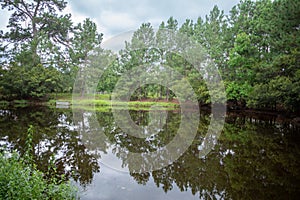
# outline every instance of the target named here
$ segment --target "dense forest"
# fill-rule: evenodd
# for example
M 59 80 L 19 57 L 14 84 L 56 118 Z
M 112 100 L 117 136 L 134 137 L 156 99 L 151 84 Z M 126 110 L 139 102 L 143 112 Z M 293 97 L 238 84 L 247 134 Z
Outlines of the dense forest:
M 235 108 L 248 108 L 299 111 L 300 105 L 300 0 L 241 0 L 239 4 L 235 6 L 226 14 L 216 6 L 210 12 L 203 20 L 200 16 L 196 22 L 188 18 L 181 26 L 174 17 L 170 17 L 166 22 L 162 22 L 156 33 L 150 23 L 143 23 L 133 35 L 132 40 L 127 42 L 125 49 L 121 50 L 118 57 L 106 67 L 97 85 L 97 92 L 110 94 L 123 73 L 142 64 L 160 63 L 174 68 L 189 80 L 201 104 L 209 104 L 211 100 L 207 87 L 203 78 L 185 59 L 171 52 L 160 52 L 153 48 L 153 43 L 160 37 L 165 37 L 164 42 L 172 42 L 168 35 L 160 35 L 159 30 L 170 29 L 179 34 L 185 34 L 195 42 L 202 45 L 216 65 L 221 74 L 226 90 L 228 104 Z M 95 23 L 90 19 L 85 19 L 82 23 L 74 24 L 71 19 L 71 14 L 62 14 L 68 3 L 63 0 L 37 0 L 28 2 L 21 0 L 0 0 L 2 9 L 9 10 L 11 14 L 7 27 L 7 31 L 0 31 L 0 78 L 0 99 L 4 100 L 21 99 L 35 99 L 44 100 L 48 98 L 49 94 L 58 93 L 71 93 L 77 74 L 83 85 L 89 84 L 85 76 L 92 75 L 83 73 L 81 79 L 79 74 L 89 67 L 91 55 L 107 59 L 115 57 L 115 53 L 102 49 L 103 34 L 98 31 Z M 163 98 L 168 100 L 174 98 L 174 93 L 167 88 L 159 85 L 150 84 L 140 87 L 132 96 L 132 101 L 144 98 Z M 144 41 L 143 49 L 137 49 L 137 42 Z M 87 93 L 91 91 L 82 89 L 81 93 Z

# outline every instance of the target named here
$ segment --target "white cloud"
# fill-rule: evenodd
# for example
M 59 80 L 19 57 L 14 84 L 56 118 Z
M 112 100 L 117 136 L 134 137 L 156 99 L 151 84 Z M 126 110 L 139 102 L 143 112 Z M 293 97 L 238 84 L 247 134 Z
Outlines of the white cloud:
M 110 11 L 104 11 L 100 16 L 100 21 L 103 21 L 103 24 L 108 26 L 111 25 L 116 25 L 122 28 L 126 28 L 134 26 L 138 21 L 134 19 L 133 19 L 131 15 L 127 13 L 117 13 Z M 101 20 L 104 19 L 106 20 Z
M 177 1 L 169 0 L 95 0 L 73 1 L 69 0 L 68 5 L 64 13 L 72 13 L 72 18 L 75 24 L 81 22 L 88 17 L 92 19 L 97 25 L 98 31 L 104 33 L 105 38 L 124 32 L 136 29 L 144 22 L 150 22 L 156 29 L 162 21 L 166 21 L 171 16 L 172 16 L 179 21 L 179 24 L 183 23 L 187 18 L 195 20 L 200 16 L 203 17 L 208 14 L 215 4 L 221 9 L 223 9 L 227 12 L 231 7 L 239 2 L 239 0 L 175 0 Z M 0 27 L 3 31 L 8 21 L 8 13 L 1 11 L 0 16 Z
M 82 14 L 75 12 L 71 5 L 69 4 L 68 4 L 64 11 L 65 14 L 70 13 L 71 13 L 71 17 L 73 22 L 76 23 L 82 22 L 89 16 L 86 16 Z
M 141 22 L 132 15 L 128 13 L 124 13 L 109 11 L 103 11 L 98 19 L 103 26 L 106 27 L 110 27 L 110 30 L 114 32 L 114 31 L 129 30 L 136 28 L 137 24 L 138 24 Z
M 188 18 L 196 21 L 199 16 L 203 17 L 208 14 L 215 4 L 216 5 L 228 12 L 228 11 L 233 5 L 237 4 L 239 0 L 223 1 L 225 0 L 179 0 L 175 1 L 171 0 L 128 0 L 124 1 L 116 0 L 87 0 L 83 1 L 72 1 L 70 2 L 73 12 L 93 18 L 99 26 L 99 31 L 103 32 L 106 38 L 116 34 L 138 28 L 143 22 L 150 22 L 156 28 L 161 22 L 166 20 L 171 16 L 178 20 L 179 24 L 183 23 Z
M 11 13 L 5 10 L 1 10 L 0 17 L 0 30 L 6 31 L 7 29 L 6 27 L 8 23 L 9 17 Z

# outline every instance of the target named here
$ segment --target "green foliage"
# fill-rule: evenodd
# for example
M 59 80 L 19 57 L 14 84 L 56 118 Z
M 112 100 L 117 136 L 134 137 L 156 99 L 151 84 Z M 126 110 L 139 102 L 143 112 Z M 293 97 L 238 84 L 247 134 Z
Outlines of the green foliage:
M 76 88 L 81 91 L 74 91 L 82 96 L 96 92 L 111 94 L 122 75 L 132 69 L 139 70 L 142 65 L 149 65 L 149 70 L 164 66 L 169 66 L 183 75 L 190 83 L 195 92 L 200 103 L 210 103 L 212 94 L 219 96 L 221 87 L 213 86 L 209 92 L 204 79 L 191 64 L 179 55 L 175 55 L 172 51 L 177 48 L 180 42 L 185 40 L 183 33 L 202 46 L 217 66 L 225 83 L 228 100 L 254 108 L 282 108 L 293 111 L 299 110 L 299 87 L 300 39 L 299 35 L 300 19 L 299 7 L 300 1 L 290 0 L 242 0 L 230 10 L 227 16 L 216 5 L 203 20 L 200 16 L 195 23 L 188 18 L 180 27 L 175 17 L 170 17 L 167 21 L 160 24 L 159 29 L 156 34 L 150 23 L 144 23 L 135 31 L 131 40 L 125 43 L 125 48 L 116 55 L 101 48 L 103 34 L 97 32 L 96 24 L 89 19 L 85 20 L 77 25 L 73 25 L 70 19 L 70 15 L 58 15 L 58 11 L 62 11 L 66 6 L 66 1 L 41 0 L 26 3 L 19 1 L 1 1 L 2 9 L 12 10 L 8 27 L 19 27 L 2 34 L 1 40 L 5 44 L 0 47 L 2 57 L 7 63 L 0 68 L 0 99 L 28 98 L 43 99 L 50 93 L 71 92 L 77 74 Z M 144 86 L 137 82 L 137 88 L 133 95 L 131 100 L 140 100 L 148 97 L 169 100 L 176 96 L 168 87 L 151 84 Z M 12 48 L 4 48 L 8 42 L 13 43 Z M 176 89 L 185 91 L 183 87 L 178 84 Z M 25 27 L 24 23 L 27 18 L 30 25 Z M 118 96 L 124 96 L 128 91 L 123 91 Z M 134 82 L 127 80 L 126 87 Z M 144 75 L 140 79 L 146 79 L 148 75 Z M 217 101 L 223 102 L 224 98 Z
M 281 76 L 277 76 L 277 77 L 273 79 L 269 82 L 265 84 L 259 84 L 255 85 L 253 91 L 250 95 L 248 102 L 249 105 L 255 107 L 259 107 L 259 108 L 263 107 L 276 108 L 277 104 L 281 104 L 285 109 L 293 111 L 296 111 L 298 104 L 299 106 L 300 100 L 300 86 L 299 82 L 294 82 L 294 83 L 287 77 Z
M 23 156 L 24 160 L 24 164 L 29 165 L 27 166 L 32 166 L 33 169 L 34 167 L 33 156 L 34 150 L 33 143 L 32 139 L 33 141 L 33 136 L 34 130 L 33 132 L 33 127 L 34 126 L 30 125 L 27 131 L 27 135 L 25 143 L 25 152 Z
M 67 3 L 63 0 L 62 1 L 50 0 L 51 1 L 40 0 L 32 2 L 12 1 L 0 1 L 2 8 L 12 11 L 8 25 L 11 29 L 0 37 L 1 41 L 5 44 L 10 43 L 14 45 L 7 45 L 3 50 L 3 59 L 6 66 L 1 66 L 1 75 L 0 86 L 1 98 L 7 99 L 24 98 L 45 98 L 49 92 L 71 92 L 76 74 L 84 61 L 88 53 L 101 43 L 102 35 L 97 33 L 95 24 L 90 19 L 86 19 L 83 24 L 73 25 L 70 14 L 58 15 L 65 8 Z
M 239 84 L 233 81 L 232 82 L 228 82 L 226 85 L 226 88 L 227 100 L 240 101 L 247 98 L 252 90 L 251 84 L 250 86 L 249 83 L 245 82 L 244 84 Z
M 33 150 L 32 141 L 34 132 L 31 125 L 28 130 L 27 135 L 25 153 L 23 157 L 20 157 L 15 151 L 9 156 L 5 151 L 0 153 L 0 199 L 5 199 L 9 200 L 20 199 L 47 199 L 51 200 L 70 199 L 77 199 L 77 192 L 74 187 L 69 183 L 59 182 L 57 178 L 53 176 L 48 180 L 45 179 L 45 174 L 36 169 L 36 167 L 33 162 Z
M 1 152 L 0 157 L 0 199 L 11 199 L 9 200 L 18 199 L 58 199 L 56 200 L 65 199 L 76 199 L 76 192 L 73 187 L 70 183 L 65 183 L 57 184 L 53 181 L 49 183 L 44 179 L 44 174 L 37 170 L 31 168 L 27 166 L 24 162 L 20 161 L 20 157 L 15 152 L 9 157 Z
M 87 64 L 89 60 L 89 56 L 95 49 L 99 54 L 99 50 L 102 39 L 103 34 L 98 34 L 96 24 L 88 18 L 83 21 L 83 23 L 79 23 L 78 25 L 74 27 L 74 35 L 72 41 L 71 48 L 68 48 L 68 54 L 71 61 L 70 65 L 71 69 L 70 75 L 72 80 L 76 78 L 77 73 L 79 73 L 77 79 L 83 86 L 86 84 L 86 80 L 89 75 L 85 73 L 87 67 L 92 68 Z M 83 90 L 84 86 L 81 92 L 82 96 L 86 91 Z
M 255 48 L 251 42 L 250 37 L 245 33 L 241 33 L 239 34 L 238 34 L 234 44 L 234 46 L 231 50 L 229 56 L 228 67 L 231 72 L 231 76 L 227 78 L 229 78 L 232 80 L 240 82 L 248 81 L 251 85 L 253 83 L 255 74 L 253 71 L 255 65 L 256 59 L 256 55 Z
M 51 67 L 46 68 L 39 64 L 31 68 L 26 68 L 28 67 L 14 65 L 10 67 L 3 74 L 2 80 L 0 81 L 3 87 L 3 91 L 2 93 L 3 97 L 7 99 L 24 98 L 24 99 L 29 98 L 41 98 L 46 96 L 46 94 L 54 92 L 58 92 L 63 90 L 62 80 L 62 76 L 60 72 L 56 69 Z

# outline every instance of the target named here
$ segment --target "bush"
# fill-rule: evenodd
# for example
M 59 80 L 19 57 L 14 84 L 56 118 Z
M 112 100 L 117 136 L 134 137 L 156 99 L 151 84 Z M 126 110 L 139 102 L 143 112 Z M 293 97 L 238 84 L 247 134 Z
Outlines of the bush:
M 9 200 L 18 199 L 53 199 L 76 199 L 76 191 L 74 187 L 69 183 L 64 183 L 56 184 L 55 181 L 51 180 L 48 182 L 44 178 L 44 174 L 36 169 L 33 169 L 27 165 L 19 158 L 18 154 L 15 151 L 9 159 L 4 153 L 0 153 L 0 199 L 5 199 Z
M 44 174 L 41 171 L 37 170 L 35 165 L 32 159 L 32 140 L 33 134 L 32 125 L 28 130 L 26 142 L 26 152 L 23 157 L 20 157 L 17 152 L 14 152 L 10 155 L 4 151 L 0 153 L 0 199 L 12 200 L 16 199 L 20 200 L 45 199 L 57 200 L 64 199 L 77 199 L 77 192 L 76 187 L 72 186 L 70 182 L 64 182 L 58 181 L 55 176 L 46 179 Z

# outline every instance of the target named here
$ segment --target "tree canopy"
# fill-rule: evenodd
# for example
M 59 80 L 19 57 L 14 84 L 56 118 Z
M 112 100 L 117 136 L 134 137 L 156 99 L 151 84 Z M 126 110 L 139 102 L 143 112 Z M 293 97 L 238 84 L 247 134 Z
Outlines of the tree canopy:
M 211 99 L 203 77 L 195 70 L 191 64 L 181 57 L 171 52 L 171 48 L 176 44 L 175 36 L 159 30 L 168 29 L 177 34 L 185 34 L 195 42 L 203 46 L 220 71 L 225 84 L 228 102 L 233 108 L 244 107 L 266 109 L 284 109 L 294 111 L 299 110 L 300 100 L 300 10 L 300 2 L 295 0 L 242 0 L 226 14 L 216 6 L 210 12 L 204 19 L 200 17 L 195 21 L 187 19 L 181 26 L 174 17 L 170 17 L 166 22 L 162 22 L 157 33 L 150 23 L 143 23 L 138 30 L 134 33 L 131 41 L 127 41 L 126 46 L 118 55 L 113 55 L 101 48 L 103 34 L 99 33 L 95 23 L 88 18 L 81 23 L 75 25 L 71 20 L 71 14 L 61 14 L 68 2 L 62 0 L 36 0 L 32 1 L 14 0 L 0 0 L 2 9 L 9 10 L 11 14 L 8 24 L 9 31 L 5 32 L 1 31 L 1 63 L 0 98 L 4 99 L 25 98 L 42 98 L 53 92 L 71 92 L 76 75 L 81 73 L 82 94 L 91 92 L 83 89 L 87 84 L 84 72 L 90 65 L 91 54 L 96 54 L 102 58 L 106 56 L 117 58 L 104 71 L 101 78 L 97 84 L 97 92 L 111 93 L 122 74 L 134 67 L 148 64 L 153 67 L 153 63 L 169 66 L 179 72 L 188 79 L 196 94 L 200 103 L 210 103 Z M 174 93 L 169 88 L 159 85 L 140 86 L 133 95 L 131 99 L 154 98 L 168 99 L 176 98 Z M 153 47 L 157 46 L 163 47 L 164 51 Z

